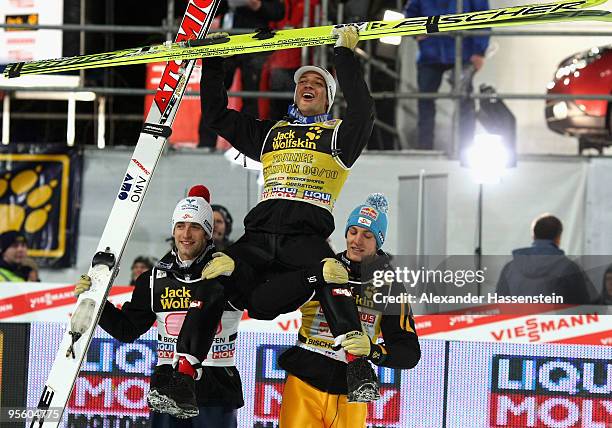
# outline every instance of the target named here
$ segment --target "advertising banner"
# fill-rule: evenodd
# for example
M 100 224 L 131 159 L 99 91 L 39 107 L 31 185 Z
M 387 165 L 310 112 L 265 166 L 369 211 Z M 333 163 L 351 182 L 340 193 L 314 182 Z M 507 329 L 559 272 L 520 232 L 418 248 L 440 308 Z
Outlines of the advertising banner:
M 547 344 L 500 344 L 476 342 L 454 342 L 421 339 L 422 358 L 414 369 L 401 371 L 383 367 L 376 367 L 381 386 L 381 399 L 368 405 L 368 428 L 404 428 L 525 427 L 608 428 L 612 422 L 612 347 Z M 146 400 L 150 376 L 156 360 L 156 329 L 151 330 L 133 343 L 119 343 L 98 328 L 64 417 L 65 426 L 75 428 L 95 426 L 114 427 L 145 427 L 148 419 Z M 236 363 L 242 379 L 245 406 L 238 411 L 238 427 L 243 428 L 277 428 L 284 382 L 286 374 L 277 364 L 278 355 L 295 343 L 295 334 L 240 333 L 236 345 Z M 31 325 L 27 406 L 35 406 L 55 354 L 54 344 L 59 342 L 64 325 L 56 323 L 35 323 Z
M 28 255 L 34 258 L 39 266 L 54 267 L 70 267 L 76 259 L 76 241 L 80 200 L 82 163 L 82 151 L 61 146 L 36 146 L 12 145 L 0 149 L 0 234 L 9 231 L 17 231 L 25 234 L 28 244 Z
M 444 355 L 444 341 L 423 341 L 422 348 L 423 357 L 416 369 L 409 371 L 403 371 L 377 366 L 377 373 L 381 386 L 381 399 L 368 405 L 368 417 L 367 422 L 369 427 L 440 427 L 442 422 L 444 385 L 444 358 L 438 358 Z M 283 389 L 286 373 L 277 364 L 278 355 L 295 343 L 295 335 L 281 334 L 243 333 L 239 335 L 237 346 L 237 366 L 241 374 L 246 407 L 240 410 L 239 426 L 246 428 L 277 428 Z M 428 409 L 427 413 L 421 410 Z
M 415 315 L 416 329 L 420 337 L 445 340 L 494 342 L 499 343 L 549 343 L 582 344 L 608 346 L 612 346 L 612 316 L 589 313 L 589 307 L 585 307 L 582 315 L 548 315 L 544 314 L 530 315 Z M 12 283 L 10 288 L 0 288 L 0 321 L 15 321 L 19 322 L 68 320 L 76 300 L 73 295 L 74 285 L 51 283 Z M 239 327 L 240 332 L 297 333 L 301 325 L 301 313 L 298 311 L 282 315 L 271 321 L 263 321 L 252 319 L 245 313 Z M 130 299 L 133 287 L 116 285 L 111 288 L 109 299 L 114 305 L 119 306 Z
M 5 63 L 36 60 L 50 58 L 57 58 L 62 56 L 62 31 L 54 30 L 3 29 L 0 33 L 0 64 Z M 4 24 L 22 24 L 61 25 L 63 21 L 63 0 L 0 0 L 0 18 Z
M 146 401 L 146 395 L 149 389 L 149 379 L 156 361 L 157 340 L 155 328 L 151 330 L 134 343 L 121 343 L 112 338 L 98 328 L 92 342 L 64 414 L 64 425 L 71 427 L 87 427 L 94 426 L 117 427 L 147 427 L 149 410 Z M 55 356 L 55 348 L 61 339 L 65 324 L 53 323 L 33 323 L 31 328 L 27 403 L 29 407 L 36 407 L 37 403 Z
M 27 376 L 29 347 L 28 345 L 30 324 L 8 323 L 0 323 L 0 408 L 8 408 L 21 407 L 25 406 L 27 389 L 27 384 L 23 381 Z
M 449 427 L 521 427 L 608 428 L 612 423 L 612 348 L 597 346 L 541 345 L 535 346 L 515 344 L 487 344 L 450 342 L 448 375 L 450 384 L 447 411 Z
M 0 288 L 0 321 L 22 322 L 45 321 L 60 322 L 69 320 L 70 314 L 77 300 L 74 294 L 74 285 L 50 283 L 11 283 L 11 287 Z M 118 306 L 130 299 L 133 290 L 133 286 L 113 286 L 108 297 L 109 301 Z

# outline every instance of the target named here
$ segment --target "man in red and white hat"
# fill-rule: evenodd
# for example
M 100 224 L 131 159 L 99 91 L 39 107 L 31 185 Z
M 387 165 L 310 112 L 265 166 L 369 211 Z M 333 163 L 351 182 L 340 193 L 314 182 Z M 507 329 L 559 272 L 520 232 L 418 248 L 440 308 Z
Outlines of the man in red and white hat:
M 206 427 L 235 428 L 237 424 L 237 409 L 243 406 L 242 388 L 239 374 L 235 366 L 233 353 L 209 353 L 202 364 L 176 353 L 176 343 L 187 310 L 194 306 L 200 307 L 204 319 L 198 320 L 206 331 L 212 331 L 212 335 L 204 340 L 217 340 L 232 349 L 237 338 L 237 328 L 243 312 L 226 306 L 222 298 L 223 286 L 219 283 L 223 278 L 207 282 L 200 300 L 194 299 L 196 289 L 203 287 L 201 272 L 205 265 L 218 255 L 213 244 L 213 212 L 209 202 L 210 194 L 206 186 L 198 185 L 191 188 L 188 196 L 178 201 L 172 216 L 173 248 L 150 270 L 143 273 L 137 278 L 131 300 L 119 309 L 109 303 L 104 306 L 99 325 L 112 336 L 123 342 L 132 342 L 146 332 L 157 322 L 158 336 L 158 352 L 157 365 L 151 379 L 151 384 L 148 401 L 151 408 L 158 404 L 159 396 L 156 392 L 159 385 L 167 385 L 172 382 L 173 365 L 182 364 L 193 370 L 191 390 L 187 398 L 191 401 L 191 392 L 195 390 L 195 402 L 186 404 L 180 394 L 176 397 L 185 410 L 179 415 L 152 412 L 151 419 L 153 428 L 186 426 L 184 421 L 177 419 L 190 417 L 190 427 Z M 91 279 L 84 274 L 77 283 L 75 290 L 77 296 L 91 288 Z M 215 323 L 210 327 L 206 322 Z

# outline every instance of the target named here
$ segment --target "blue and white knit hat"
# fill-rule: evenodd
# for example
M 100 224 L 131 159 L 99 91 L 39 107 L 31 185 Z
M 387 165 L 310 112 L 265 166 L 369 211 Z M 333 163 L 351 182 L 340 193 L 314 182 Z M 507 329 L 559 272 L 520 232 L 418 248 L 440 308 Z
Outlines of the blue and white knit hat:
M 388 219 L 387 220 L 388 204 L 387 198 L 381 193 L 372 193 L 366 200 L 365 204 L 357 206 L 351 213 L 348 218 L 347 224 L 345 230 L 345 238 L 351 225 L 365 228 L 369 230 L 374 234 L 377 244 L 377 249 L 381 248 L 386 238 Z

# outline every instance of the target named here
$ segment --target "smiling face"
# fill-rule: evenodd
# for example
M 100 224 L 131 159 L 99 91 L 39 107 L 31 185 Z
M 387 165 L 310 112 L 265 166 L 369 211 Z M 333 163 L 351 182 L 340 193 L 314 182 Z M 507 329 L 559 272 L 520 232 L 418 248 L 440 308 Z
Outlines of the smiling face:
M 296 89 L 295 102 L 301 113 L 306 116 L 312 116 L 326 113 L 328 105 L 327 98 L 327 91 L 325 79 L 318 73 L 313 71 L 308 71 L 299 78 Z
M 374 234 L 368 229 L 357 226 L 350 226 L 346 234 L 347 255 L 348 259 L 354 262 L 361 262 L 364 258 L 376 255 L 376 240 Z
M 173 233 L 174 240 L 178 253 L 179 258 L 183 261 L 192 260 L 201 254 L 207 243 L 206 233 L 200 224 L 188 222 L 178 222 L 175 226 Z

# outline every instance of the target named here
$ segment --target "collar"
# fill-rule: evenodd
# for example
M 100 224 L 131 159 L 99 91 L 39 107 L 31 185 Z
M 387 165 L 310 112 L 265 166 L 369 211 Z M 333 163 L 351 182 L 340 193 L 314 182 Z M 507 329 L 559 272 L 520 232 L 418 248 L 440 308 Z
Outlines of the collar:
M 182 261 L 178 255 L 174 248 L 158 261 L 155 267 L 160 270 L 168 271 L 183 276 L 187 274 L 200 274 L 204 264 L 210 260 L 212 253 L 216 252 L 213 241 L 211 241 L 197 258 L 187 261 Z
M 177 253 L 176 255 L 176 261 L 177 265 L 181 268 L 189 268 L 193 264 L 194 260 L 187 260 L 183 261 Z
M 559 248 L 555 243 L 553 240 L 543 239 L 535 239 L 532 244 L 532 247 L 553 247 L 551 248 L 559 249 Z
M 366 275 L 369 277 L 373 275 L 373 270 L 384 269 L 382 270 L 389 268 L 389 256 L 382 249 L 378 249 L 375 255 L 366 258 L 360 262 L 351 261 L 347 256 L 346 250 L 339 254 L 338 255 L 339 260 L 345 265 L 349 272 L 349 277 L 354 280 L 361 280 L 362 274 Z
M 349 278 L 354 280 L 356 279 L 360 279 L 361 275 L 361 263 L 350 260 L 347 256 L 346 250 L 339 254 L 340 260 L 345 266 L 349 272 Z
M 309 116 L 304 116 L 299 110 L 295 104 L 291 104 L 288 108 L 287 114 L 291 121 L 296 122 L 303 124 L 307 124 L 314 123 L 323 122 L 333 119 L 330 113 L 324 113 L 319 115 Z
M 32 269 L 28 266 L 21 264 L 15 264 L 6 262 L 3 258 L 0 257 L 0 268 L 5 269 L 13 273 L 14 275 L 22 277 L 24 281 L 28 281 L 27 280 L 29 273 Z

